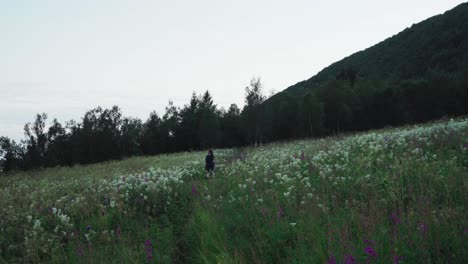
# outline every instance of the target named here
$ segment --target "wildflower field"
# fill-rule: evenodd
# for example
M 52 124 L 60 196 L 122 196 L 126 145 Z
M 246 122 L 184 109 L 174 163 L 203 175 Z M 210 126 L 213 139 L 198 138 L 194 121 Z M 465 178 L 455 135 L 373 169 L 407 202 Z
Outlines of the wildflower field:
M 136 158 L 87 166 L 48 169 L 0 177 L 0 263 L 464 263 L 468 258 L 468 119 L 457 119 L 415 126 L 374 131 L 366 133 L 315 140 L 306 140 L 271 144 L 258 148 L 215 150 L 217 167 L 214 175 L 208 178 L 204 171 L 204 151 Z

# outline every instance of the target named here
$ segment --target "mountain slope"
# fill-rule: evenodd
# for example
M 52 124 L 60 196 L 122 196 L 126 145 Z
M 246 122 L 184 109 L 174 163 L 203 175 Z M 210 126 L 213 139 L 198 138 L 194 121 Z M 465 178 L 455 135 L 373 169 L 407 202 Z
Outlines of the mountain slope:
M 410 27 L 397 34 L 371 47 L 351 55 L 327 67 L 311 78 L 293 85 L 281 92 L 277 96 L 286 94 L 298 97 L 327 80 L 334 79 L 343 71 L 350 70 L 357 73 L 360 78 L 366 79 L 391 80 L 414 79 L 423 78 L 429 70 L 434 70 L 448 72 L 454 72 L 467 67 L 468 63 L 468 3 L 464 3 L 442 14 L 432 17 Z

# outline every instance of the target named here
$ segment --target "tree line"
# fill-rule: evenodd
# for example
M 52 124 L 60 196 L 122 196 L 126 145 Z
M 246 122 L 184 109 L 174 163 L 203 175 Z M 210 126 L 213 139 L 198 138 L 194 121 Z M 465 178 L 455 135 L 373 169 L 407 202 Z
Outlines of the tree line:
M 258 133 L 258 122 L 258 118 L 254 116 L 258 114 L 257 108 L 266 98 L 263 94 L 260 78 L 254 78 L 246 89 L 246 105 L 242 110 L 234 103 L 227 110 L 217 107 L 209 91 L 199 95 L 193 93 L 189 103 L 181 107 L 177 107 L 170 101 L 161 117 L 154 110 L 145 121 L 131 117 L 124 117 L 121 110 L 118 106 L 114 106 L 109 109 L 98 107 L 86 112 L 80 122 L 72 120 L 62 124 L 55 119 L 48 123 L 48 114 L 37 114 L 34 121 L 24 126 L 24 139 L 18 142 L 5 137 L 0 137 L 0 171 L 5 172 L 20 170 L 28 170 L 48 167 L 95 163 L 141 155 L 150 155 L 213 148 L 219 148 L 241 146 L 249 143 L 251 129 Z
M 425 121 L 446 116 L 464 115 L 468 112 L 468 72 L 452 74 L 433 71 L 426 79 L 416 79 L 397 81 L 383 81 L 360 78 L 357 71 L 346 69 L 330 80 L 322 83 L 318 88 L 312 89 L 299 98 L 283 93 L 268 98 L 264 95 L 262 84 L 259 78 L 252 79 L 249 86 L 245 88 L 245 104 L 242 109 L 233 103 L 228 109 L 218 108 L 208 90 L 202 95 L 193 94 L 189 102 L 182 107 L 177 107 L 170 101 L 161 117 L 154 110 L 145 121 L 135 118 L 123 116 L 121 109 L 117 106 L 107 109 L 98 107 L 85 113 L 80 122 L 72 120 L 61 125 L 55 118 L 47 125 L 48 115 L 38 113 L 34 121 L 24 126 L 25 138 L 19 142 L 0 136 L 0 170 L 4 172 L 35 169 L 48 167 L 95 163 L 141 155 L 152 155 L 210 148 L 227 148 L 248 145 L 257 145 L 268 142 L 310 137 L 319 137 L 347 131 L 358 131 Z

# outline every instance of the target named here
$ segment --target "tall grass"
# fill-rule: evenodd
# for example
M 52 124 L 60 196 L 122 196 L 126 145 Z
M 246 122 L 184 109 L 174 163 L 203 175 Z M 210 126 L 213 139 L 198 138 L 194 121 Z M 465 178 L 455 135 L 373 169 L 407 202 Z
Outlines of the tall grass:
M 1 231 L 0 242 L 0 261 L 36 263 L 274 263 L 463 263 L 468 257 L 468 216 L 466 212 L 468 168 L 468 120 L 460 119 L 417 126 L 382 130 L 342 137 L 271 144 L 263 147 L 215 151 L 217 166 L 216 174 L 207 178 L 203 170 L 204 153 L 197 152 L 132 159 L 95 165 L 50 169 L 29 173 L 21 173 L 0 178 Z

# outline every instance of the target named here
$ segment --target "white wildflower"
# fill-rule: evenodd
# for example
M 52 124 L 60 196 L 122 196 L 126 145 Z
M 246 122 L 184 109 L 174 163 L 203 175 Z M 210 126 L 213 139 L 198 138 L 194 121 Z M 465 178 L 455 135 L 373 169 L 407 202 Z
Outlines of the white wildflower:
M 35 221 L 33 227 L 34 230 L 38 230 L 41 229 L 41 222 L 39 219 Z

